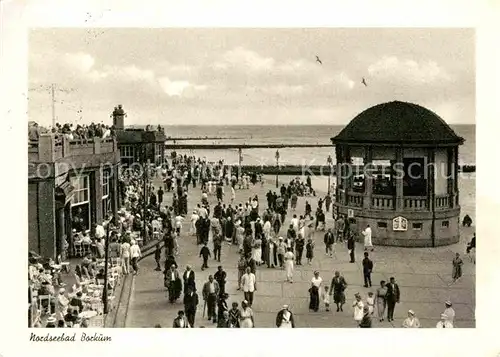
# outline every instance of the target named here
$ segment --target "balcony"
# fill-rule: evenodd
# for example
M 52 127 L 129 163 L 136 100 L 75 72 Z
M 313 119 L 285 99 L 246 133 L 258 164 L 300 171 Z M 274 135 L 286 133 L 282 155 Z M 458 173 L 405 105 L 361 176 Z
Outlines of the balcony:
M 54 162 L 64 158 L 80 156 L 96 155 L 116 152 L 117 150 L 116 140 L 114 138 L 110 137 L 104 139 L 96 138 L 85 140 L 70 140 L 64 137 L 60 138 L 56 138 L 53 134 L 41 134 L 39 140 L 40 141 L 32 141 L 28 142 L 28 162 L 34 163 L 43 162 Z
M 381 210 L 393 210 L 394 208 L 394 197 L 390 195 L 377 195 L 373 194 L 371 200 L 372 198 L 372 203 L 371 207 L 372 209 Z
M 348 205 L 350 206 L 359 207 L 363 207 L 363 200 L 364 198 L 362 193 L 360 193 L 350 192 L 348 196 Z
M 423 196 L 415 196 L 413 197 L 404 197 L 404 208 L 405 210 L 418 211 L 426 211 L 427 209 L 427 197 Z
M 438 210 L 442 209 L 446 209 L 450 207 L 450 196 L 448 195 L 445 195 L 441 196 L 436 196 L 435 199 L 435 209 Z

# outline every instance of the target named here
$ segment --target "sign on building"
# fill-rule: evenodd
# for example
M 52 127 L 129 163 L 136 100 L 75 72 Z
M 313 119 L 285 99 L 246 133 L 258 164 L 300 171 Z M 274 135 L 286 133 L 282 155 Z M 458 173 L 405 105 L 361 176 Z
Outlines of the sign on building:
M 354 218 L 354 210 L 352 209 L 348 209 L 347 214 L 348 218 Z
M 399 216 L 393 219 L 393 231 L 407 231 L 408 227 L 408 223 L 407 219 L 401 216 Z

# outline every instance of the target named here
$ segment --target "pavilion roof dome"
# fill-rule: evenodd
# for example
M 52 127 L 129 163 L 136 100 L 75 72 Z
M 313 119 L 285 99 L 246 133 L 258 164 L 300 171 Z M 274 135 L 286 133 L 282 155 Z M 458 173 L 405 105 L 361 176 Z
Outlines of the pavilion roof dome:
M 458 136 L 448 124 L 434 112 L 419 105 L 411 103 L 398 101 L 393 101 L 376 105 L 367 109 L 356 116 L 338 135 L 331 139 L 334 144 L 346 143 L 401 144 L 427 144 L 431 145 L 448 144 L 454 144 L 459 145 L 463 143 L 464 139 Z

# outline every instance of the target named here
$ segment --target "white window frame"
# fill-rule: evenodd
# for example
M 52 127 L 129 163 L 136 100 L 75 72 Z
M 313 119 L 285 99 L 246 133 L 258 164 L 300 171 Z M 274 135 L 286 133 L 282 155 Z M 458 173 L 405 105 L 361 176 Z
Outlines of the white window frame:
M 79 206 L 85 204 L 90 204 L 90 175 L 83 175 L 79 176 L 75 176 L 70 179 L 71 183 L 74 188 L 74 193 L 71 200 L 71 207 Z M 87 199 L 81 201 L 79 200 L 77 201 L 74 199 L 79 198 L 79 194 L 86 191 L 87 193 Z M 83 183 L 83 188 L 81 184 L 81 183 Z

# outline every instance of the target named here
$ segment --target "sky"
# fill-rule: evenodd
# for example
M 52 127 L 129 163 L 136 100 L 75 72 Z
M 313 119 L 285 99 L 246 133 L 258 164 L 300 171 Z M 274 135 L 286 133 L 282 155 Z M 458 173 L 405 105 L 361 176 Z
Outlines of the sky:
M 58 122 L 86 123 L 95 122 L 111 123 L 110 114 L 116 105 L 122 104 L 127 114 L 126 125 L 162 124 L 171 125 L 345 125 L 365 108 L 381 103 L 396 100 L 418 103 L 434 111 L 450 124 L 475 124 L 475 33 L 473 29 L 322 28 L 314 29 L 223 29 L 71 28 L 40 28 L 29 31 L 29 119 L 48 126 L 52 121 L 50 85 L 55 84 L 55 114 Z M 368 86 L 360 83 L 364 77 Z M 323 64 L 316 61 L 317 55 Z

